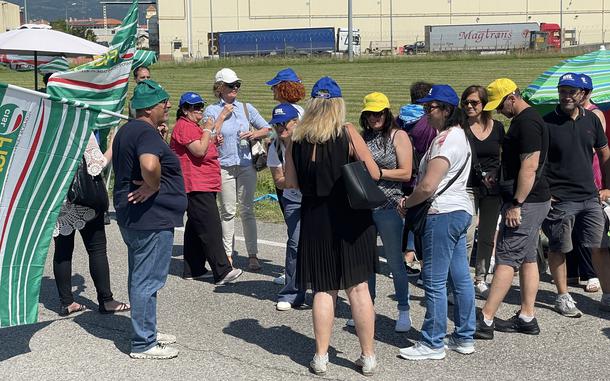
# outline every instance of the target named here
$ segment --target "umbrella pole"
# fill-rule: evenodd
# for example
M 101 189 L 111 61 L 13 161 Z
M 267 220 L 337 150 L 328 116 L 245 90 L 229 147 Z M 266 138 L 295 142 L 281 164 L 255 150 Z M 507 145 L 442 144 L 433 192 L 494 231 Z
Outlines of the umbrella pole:
M 34 62 L 35 66 L 34 75 L 35 75 L 34 82 L 34 90 L 37 91 L 38 91 L 38 72 L 37 51 L 34 51 Z

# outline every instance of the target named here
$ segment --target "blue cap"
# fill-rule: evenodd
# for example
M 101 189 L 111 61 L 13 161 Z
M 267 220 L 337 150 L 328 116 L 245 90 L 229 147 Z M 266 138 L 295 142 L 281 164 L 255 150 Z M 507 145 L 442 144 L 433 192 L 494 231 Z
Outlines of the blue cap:
M 593 86 L 592 79 L 591 77 L 583 73 L 581 73 L 580 76 L 581 84 L 581 88 L 585 89 L 586 90 L 593 90 Z
M 416 104 L 409 104 L 401 107 L 399 111 L 399 119 L 407 124 L 411 124 L 416 122 L 420 120 L 425 114 L 424 110 L 422 105 Z
M 580 75 L 575 73 L 564 73 L 559 79 L 557 87 L 563 86 L 567 86 L 575 88 L 583 88 Z
M 318 80 L 314 85 L 311 92 L 311 98 L 323 98 L 328 99 L 333 98 L 342 97 L 341 89 L 334 79 L 330 77 L 326 76 Z
M 281 70 L 277 73 L 275 77 L 269 81 L 265 83 L 270 86 L 274 86 L 282 82 L 296 82 L 300 83 L 301 81 L 295 72 L 290 68 L 286 68 L 286 69 Z
M 447 85 L 433 85 L 429 92 L 427 96 L 416 101 L 418 103 L 425 103 L 434 101 L 443 102 L 456 107 L 459 103 L 459 98 L 456 92 L 451 86 Z
M 299 115 L 298 111 L 292 104 L 288 103 L 283 103 L 276 106 L 273 110 L 272 114 L 272 118 L 269 122 L 270 125 L 277 124 L 282 124 L 294 119 L 298 119 Z
M 179 101 L 179 106 L 183 106 L 185 104 L 193 105 L 196 104 L 205 103 L 205 101 L 199 94 L 192 92 L 185 92 L 181 97 Z

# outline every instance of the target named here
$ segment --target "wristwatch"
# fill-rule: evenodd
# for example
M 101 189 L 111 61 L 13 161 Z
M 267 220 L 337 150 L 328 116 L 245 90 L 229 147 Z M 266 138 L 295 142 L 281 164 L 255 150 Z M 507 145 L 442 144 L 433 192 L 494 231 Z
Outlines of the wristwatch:
M 524 202 L 520 202 L 516 199 L 518 198 L 513 198 L 512 201 L 512 205 L 515 207 L 522 207 L 523 203 Z

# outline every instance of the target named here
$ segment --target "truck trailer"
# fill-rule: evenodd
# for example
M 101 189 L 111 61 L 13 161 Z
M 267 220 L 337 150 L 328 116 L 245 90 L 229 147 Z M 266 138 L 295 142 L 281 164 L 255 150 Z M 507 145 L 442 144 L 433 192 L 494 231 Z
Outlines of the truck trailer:
M 429 52 L 474 51 L 501 51 L 530 48 L 533 36 L 543 36 L 547 47 L 554 47 L 559 48 L 560 43 L 558 37 L 560 30 L 557 24 L 529 22 L 524 23 L 477 24 L 425 26 L 425 49 Z
M 255 56 L 280 54 L 301 55 L 328 53 L 334 52 L 336 48 L 335 31 L 334 27 L 322 27 L 320 28 L 304 28 L 286 29 L 216 32 L 211 40 L 210 55 L 217 55 L 221 57 L 234 56 Z

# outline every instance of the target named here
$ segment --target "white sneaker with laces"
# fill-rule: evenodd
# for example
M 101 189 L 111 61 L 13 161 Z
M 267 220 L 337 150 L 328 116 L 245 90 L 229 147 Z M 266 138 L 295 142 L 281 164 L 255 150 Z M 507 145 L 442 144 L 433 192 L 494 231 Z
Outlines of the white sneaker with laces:
M 400 349 L 399 354 L 401 357 L 410 360 L 426 360 L 430 359 L 435 360 L 441 360 L 445 358 L 446 354 L 444 348 L 433 349 L 418 341 L 414 346 L 409 347 Z
M 450 335 L 444 339 L 445 349 L 452 350 L 461 354 L 467 355 L 475 352 L 474 341 L 470 342 L 464 342 L 456 340 L 453 335 Z
M 355 365 L 361 368 L 362 372 L 364 376 L 370 376 L 374 375 L 377 365 L 376 356 L 374 355 L 369 356 L 365 356 L 361 354 L 359 358 L 355 361 Z
M 322 375 L 326 373 L 327 369 L 327 365 L 329 361 L 328 357 L 328 353 L 327 353 L 323 355 L 321 355 L 315 354 L 313 358 L 310 362 L 310 367 L 313 372 L 317 375 Z
M 582 312 L 576 307 L 576 303 L 573 299 L 570 294 L 565 294 L 563 295 L 558 295 L 556 299 L 554 307 L 556 311 L 563 315 L 563 316 L 575 318 L 579 318 L 582 316 Z
M 407 332 L 411 329 L 412 323 L 409 311 L 399 311 L 399 315 L 395 325 L 395 332 Z
M 243 274 L 243 270 L 239 269 L 233 269 L 222 279 L 214 284 L 219 285 L 224 285 L 228 283 L 233 283 Z
M 285 284 L 286 279 L 284 274 L 283 274 L 279 276 L 274 278 L 273 281 L 274 284 L 282 285 L 286 285 Z
M 177 349 L 161 344 L 157 344 L 157 345 L 143 352 L 131 352 L 129 357 L 136 359 L 169 359 L 177 357 L 179 352 Z
M 174 335 L 157 332 L 157 341 L 159 344 L 166 345 L 176 343 L 177 339 Z

